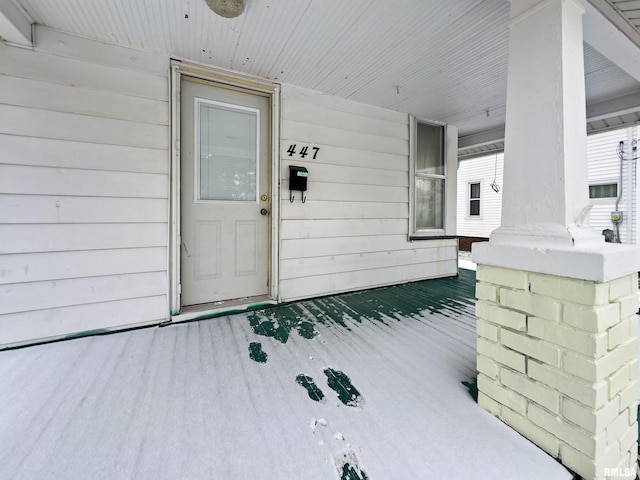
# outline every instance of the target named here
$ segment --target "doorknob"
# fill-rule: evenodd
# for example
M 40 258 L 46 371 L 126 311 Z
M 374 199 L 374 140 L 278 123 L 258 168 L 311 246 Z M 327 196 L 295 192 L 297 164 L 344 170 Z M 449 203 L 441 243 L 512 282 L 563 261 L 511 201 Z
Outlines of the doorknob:
M 260 210 L 260 214 L 263 215 L 263 216 L 268 214 L 270 212 L 267 209 L 263 208 Z

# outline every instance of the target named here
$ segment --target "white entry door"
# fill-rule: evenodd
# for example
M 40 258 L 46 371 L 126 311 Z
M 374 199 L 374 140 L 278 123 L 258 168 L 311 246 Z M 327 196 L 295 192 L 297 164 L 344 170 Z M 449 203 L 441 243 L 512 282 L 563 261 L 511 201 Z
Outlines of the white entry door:
M 269 154 L 269 97 L 203 82 L 183 79 L 181 85 L 181 305 L 186 306 L 266 295 L 269 291 L 268 279 L 269 267 Z

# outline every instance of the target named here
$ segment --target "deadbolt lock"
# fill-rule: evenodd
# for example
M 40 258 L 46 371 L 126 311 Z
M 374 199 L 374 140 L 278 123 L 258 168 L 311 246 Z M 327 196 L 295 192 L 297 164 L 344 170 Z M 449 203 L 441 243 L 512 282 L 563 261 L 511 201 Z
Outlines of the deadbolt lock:
M 261 195 L 261 201 L 267 201 L 268 198 L 267 195 Z

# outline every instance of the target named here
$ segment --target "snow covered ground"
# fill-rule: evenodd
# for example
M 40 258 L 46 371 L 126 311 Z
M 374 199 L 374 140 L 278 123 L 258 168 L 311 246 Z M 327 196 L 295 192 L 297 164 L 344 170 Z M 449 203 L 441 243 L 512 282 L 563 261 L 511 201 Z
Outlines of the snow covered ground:
M 458 262 L 459 268 L 470 270 L 476 270 L 476 264 L 472 261 L 471 256 L 471 252 L 459 251 L 458 258 Z
M 159 328 L 152 328 L 0 352 L 0 479 L 155 479 L 376 479 L 568 479 L 572 477 L 560 464 L 504 424 L 477 406 L 461 382 L 471 380 L 475 371 L 475 331 L 472 299 L 459 297 L 456 284 L 472 291 L 473 273 L 462 271 L 459 278 L 417 283 L 425 293 L 400 287 L 302 302 L 269 310 Z M 415 302 L 426 306 L 415 310 Z

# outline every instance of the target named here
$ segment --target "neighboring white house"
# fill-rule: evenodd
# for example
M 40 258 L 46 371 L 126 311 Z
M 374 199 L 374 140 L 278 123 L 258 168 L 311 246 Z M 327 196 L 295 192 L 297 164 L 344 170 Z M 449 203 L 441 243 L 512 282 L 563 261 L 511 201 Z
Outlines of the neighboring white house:
M 476 237 L 489 238 L 490 233 L 500 225 L 503 177 L 503 170 L 504 154 L 500 152 L 459 162 L 458 173 L 457 234 L 463 237 Z M 495 185 L 496 191 L 491 185 Z
M 622 220 L 618 225 L 621 243 L 638 244 L 638 200 L 637 195 L 640 179 L 637 174 L 637 150 L 632 150 L 638 137 L 638 125 L 606 131 L 588 136 L 587 145 L 589 189 L 592 207 L 589 217 L 591 227 L 601 230 L 608 229 L 616 232 L 616 226 L 612 221 L 612 212 L 617 211 L 622 212 Z M 459 236 L 489 238 L 490 233 L 500 226 L 501 219 L 504 152 L 496 152 L 491 154 L 460 161 L 458 171 L 457 231 Z M 622 163 L 618 153 L 621 141 L 624 148 Z

